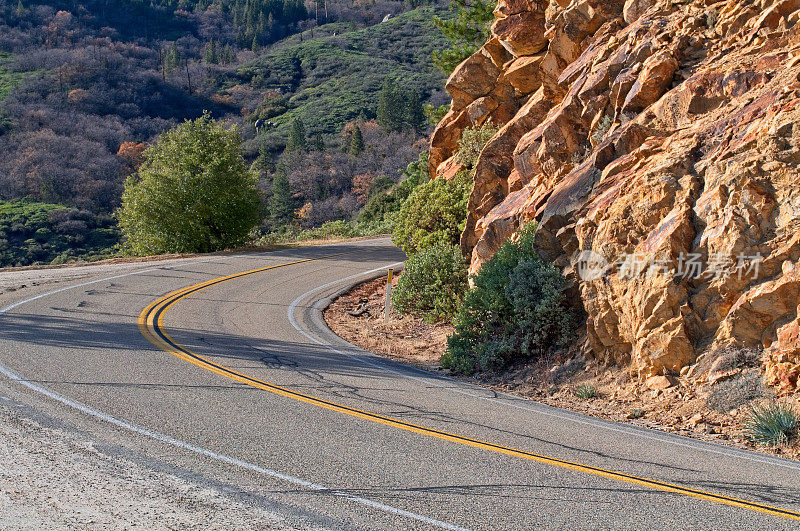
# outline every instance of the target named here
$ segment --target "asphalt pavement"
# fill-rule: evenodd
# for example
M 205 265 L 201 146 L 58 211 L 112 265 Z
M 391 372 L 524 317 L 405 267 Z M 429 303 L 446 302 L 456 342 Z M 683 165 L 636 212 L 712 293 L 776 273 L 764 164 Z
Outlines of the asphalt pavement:
M 299 523 L 333 528 L 426 529 L 800 529 L 800 463 L 584 416 L 506 395 L 374 356 L 342 341 L 325 327 L 320 310 L 326 299 L 356 280 L 373 276 L 405 259 L 387 238 L 259 253 L 211 256 L 153 262 L 50 270 L 34 284 L 0 295 L 0 395 L 83 432 L 132 459 L 218 485 L 233 498 L 287 513 Z M 23 273 L 0 273 L 7 280 Z

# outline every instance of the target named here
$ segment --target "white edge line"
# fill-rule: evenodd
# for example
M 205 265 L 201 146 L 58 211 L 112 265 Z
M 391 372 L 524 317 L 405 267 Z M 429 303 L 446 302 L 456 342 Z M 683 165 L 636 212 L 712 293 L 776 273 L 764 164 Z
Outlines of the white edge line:
M 447 385 L 441 384 L 435 380 L 443 380 L 484 390 L 485 388 L 433 373 L 425 377 L 417 377 L 402 371 L 392 369 L 381 363 L 368 360 L 363 357 L 340 350 L 314 337 L 301 328 L 295 318 L 296 309 L 301 300 L 309 297 L 315 293 L 338 284 L 403 264 L 401 261 L 334 281 L 313 289 L 298 297 L 288 306 L 287 315 L 292 326 L 306 338 L 331 351 L 371 367 L 409 379 L 444 389 L 452 392 L 545 416 L 646 439 L 707 452 L 714 454 L 782 467 L 793 470 L 800 470 L 800 465 L 765 456 L 752 455 L 745 450 L 730 449 L 730 451 L 716 448 L 714 443 L 703 441 L 685 440 L 680 435 L 669 434 L 657 435 L 644 433 L 638 428 L 617 427 L 605 422 L 575 417 L 580 414 L 563 414 L 552 411 L 543 411 L 542 408 L 557 409 L 552 406 L 540 404 L 534 407 L 512 403 L 476 394 Z M 499 395 L 516 401 L 525 399 L 506 393 L 496 391 Z M 410 368 L 424 372 L 420 369 Z
M 443 529 L 454 531 L 470 531 L 468 529 L 368 499 L 337 490 L 257 465 L 185 442 L 167 435 L 120 420 L 112 416 L 63 396 L 44 387 L 24 379 L 0 364 L 0 373 L 12 380 L 34 391 L 83 413 L 97 418 L 123 429 L 192 452 L 232 465 L 318 492 L 322 492 L 388 513 L 404 517 Z M 61 288 L 20 301 L 0 309 L 0 316 L 20 306 L 47 296 L 98 283 L 168 268 L 164 267 L 156 267 L 86 282 Z M 180 264 L 206 262 L 210 260 L 199 260 Z

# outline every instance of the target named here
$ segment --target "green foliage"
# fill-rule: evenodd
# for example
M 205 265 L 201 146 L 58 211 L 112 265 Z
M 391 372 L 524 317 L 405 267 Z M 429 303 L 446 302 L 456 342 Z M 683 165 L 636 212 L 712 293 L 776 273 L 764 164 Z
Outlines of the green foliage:
M 173 42 L 168 50 L 163 54 L 162 65 L 164 72 L 168 74 L 174 70 L 181 67 L 183 63 L 183 59 L 177 48 L 177 44 Z
M 467 267 L 459 246 L 437 243 L 414 255 L 406 261 L 404 270 L 392 295 L 393 306 L 400 312 L 418 316 L 429 322 L 434 322 L 453 319 L 467 289 Z
M 400 86 L 397 81 L 391 78 L 387 78 L 380 92 L 376 114 L 378 124 L 389 132 L 396 131 L 413 130 L 419 132 L 423 130 L 426 121 L 418 93 L 413 89 Z
M 577 387 L 574 392 L 575 396 L 584 400 L 592 399 L 598 396 L 597 390 L 595 386 L 588 383 L 584 383 Z
M 434 179 L 414 189 L 400 209 L 393 234 L 393 241 L 410 256 L 437 242 L 444 242 L 454 245 L 458 243 L 466 222 L 468 199 L 472 189 L 474 165 L 484 145 L 497 131 L 489 122 L 478 128 L 471 128 L 464 131 L 455 155 L 465 168 L 450 180 Z
M 299 230 L 296 225 L 284 225 L 278 230 L 261 236 L 255 240 L 255 246 L 266 246 L 284 243 L 301 242 L 316 240 L 343 239 L 348 238 L 370 236 L 388 234 L 392 229 L 386 222 L 354 222 L 338 220 L 327 222 L 316 228 L 304 230 Z
M 288 110 L 288 99 L 283 94 L 276 92 L 269 92 L 264 95 L 262 100 L 256 108 L 252 115 L 250 116 L 250 120 L 254 122 L 259 119 L 266 120 L 280 115 L 284 113 Z
M 206 46 L 203 53 L 203 59 L 206 63 L 213 64 L 218 64 L 220 61 L 220 56 L 217 50 L 217 46 L 213 38 L 212 38 Z
M 475 52 L 489 38 L 491 25 L 494 19 L 493 11 L 497 3 L 497 0 L 451 0 L 451 10 L 455 15 L 449 18 L 435 18 L 434 22 L 451 44 L 448 48 L 433 53 L 433 61 L 444 73 L 449 75 L 457 65 Z
M 422 152 L 417 161 L 410 163 L 404 171 L 402 180 L 394 185 L 378 179 L 373 182 L 367 202 L 358 217 L 359 222 L 366 223 L 382 223 L 391 217 L 391 224 L 388 232 L 392 232 L 396 215 L 406 200 L 415 188 L 429 180 L 428 171 L 428 152 Z
M 535 227 L 530 223 L 522 232 L 518 242 L 507 241 L 473 278 L 475 288 L 467 293 L 454 321 L 456 331 L 448 340 L 448 349 L 441 361 L 442 365 L 460 373 L 470 374 L 478 370 L 499 370 L 517 361 L 534 357 L 543 353 L 552 347 L 565 344 L 571 336 L 573 325 L 572 313 L 565 307 L 565 280 L 557 268 L 540 260 L 533 247 Z
M 428 119 L 430 125 L 435 126 L 439 123 L 450 110 L 451 105 L 449 104 L 441 105 L 437 108 L 430 104 L 425 104 L 423 109 L 425 115 Z
M 490 122 L 486 122 L 480 127 L 467 128 L 463 132 L 458 144 L 458 149 L 455 155 L 457 161 L 461 163 L 465 169 L 473 169 L 481 152 L 486 144 L 499 130 Z
M 269 200 L 269 215 L 272 222 L 275 226 L 279 226 L 288 224 L 294 219 L 295 201 L 286 173 L 285 164 L 282 162 L 279 164 L 274 177 L 272 187 L 272 195 Z
M 467 213 L 467 204 L 472 185 L 472 178 L 468 173 L 462 172 L 450 180 L 434 179 L 420 185 L 413 190 L 400 209 L 392 236 L 394 243 L 410 256 L 438 243 L 453 245 L 459 244 L 460 235 L 465 226 Z
M 256 176 L 247 169 L 242 154 L 240 137 L 236 129 L 228 129 L 205 114 L 201 118 L 185 122 L 162 134 L 156 143 L 144 152 L 145 161 L 137 173 L 127 179 L 118 215 L 121 227 L 126 237 L 124 248 L 127 253 L 137 255 L 183 252 L 208 252 L 242 244 L 246 241 L 249 232 L 259 220 L 260 199 L 256 187 Z
M 356 125 L 352 134 L 350 137 L 350 143 L 348 151 L 349 154 L 355 157 L 359 156 L 363 152 L 364 148 L 364 142 L 363 135 L 359 126 Z
M 763 445 L 776 446 L 785 444 L 798 435 L 798 427 L 800 423 L 800 414 L 796 407 L 786 402 L 772 401 L 759 405 L 753 405 L 750 413 L 744 420 L 745 433 L 746 437 L 755 443 Z
M 289 135 L 286 147 L 286 151 L 289 152 L 299 150 L 307 150 L 308 146 L 305 127 L 303 123 L 300 119 L 296 119 L 292 122 L 292 126 Z
M 31 75 L 31 73 L 22 72 L 18 72 L 12 69 L 13 58 L 4 52 L 0 52 L 0 102 L 2 102 L 14 88 L 22 82 L 26 77 Z M 0 134 L 3 129 L 2 116 L 0 116 Z
M 95 260 L 108 257 L 115 254 L 120 235 L 113 218 L 55 204 L 39 203 L 26 200 L 15 200 L 11 201 L 0 201 L 0 267 L 55 263 L 62 263 L 72 260 Z

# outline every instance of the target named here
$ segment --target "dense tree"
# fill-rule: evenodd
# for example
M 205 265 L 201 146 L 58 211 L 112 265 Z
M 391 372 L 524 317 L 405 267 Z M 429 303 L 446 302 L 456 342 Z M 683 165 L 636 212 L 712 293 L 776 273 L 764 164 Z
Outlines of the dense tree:
M 272 222 L 276 227 L 280 227 L 289 223 L 294 219 L 295 201 L 287 175 L 285 163 L 282 161 L 278 166 L 273 180 L 272 191 L 272 195 L 269 201 L 269 215 Z
M 362 133 L 360 127 L 356 125 L 350 138 L 349 154 L 355 157 L 359 156 L 363 152 L 364 148 L 364 141 Z
M 286 151 L 289 152 L 300 150 L 306 150 L 308 146 L 306 135 L 305 127 L 303 123 L 300 119 L 295 119 L 292 123 L 292 125 L 286 145 Z
M 376 112 L 378 123 L 388 131 L 398 131 L 411 130 L 420 132 L 424 129 L 426 122 L 424 111 L 419 95 L 414 89 L 400 86 L 393 78 L 387 78 L 380 92 Z
M 138 255 L 178 252 L 208 252 L 242 244 L 259 219 L 260 200 L 256 188 L 256 176 L 248 170 L 242 155 L 240 136 L 235 129 L 228 129 L 205 114 L 196 120 L 187 121 L 164 133 L 155 144 L 144 152 L 145 161 L 137 173 L 127 179 L 118 218 L 126 238 L 124 246 L 127 253 Z

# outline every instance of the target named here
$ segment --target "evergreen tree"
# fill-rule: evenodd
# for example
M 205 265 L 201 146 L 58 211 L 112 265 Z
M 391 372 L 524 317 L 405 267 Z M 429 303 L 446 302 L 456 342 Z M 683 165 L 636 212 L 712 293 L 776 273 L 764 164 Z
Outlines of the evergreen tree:
M 324 151 L 325 149 L 325 144 L 322 136 L 319 132 L 314 136 L 312 144 L 312 149 L 316 151 Z
M 292 123 L 286 147 L 286 151 L 288 152 L 300 150 L 307 150 L 308 146 L 306 136 L 305 126 L 301 120 L 296 118 Z
M 205 48 L 203 56 L 203 60 L 207 63 L 212 64 L 217 64 L 220 62 L 215 41 L 212 37 L 209 42 Z
M 416 90 L 410 89 L 404 92 L 403 103 L 403 118 L 404 124 L 418 133 L 422 133 L 426 126 L 427 121 L 422 103 L 419 95 Z
M 282 160 L 278 166 L 273 180 L 272 191 L 272 195 L 269 201 L 269 211 L 271 221 L 277 226 L 284 226 L 289 223 L 294 219 L 294 209 L 295 203 L 290 184 L 287 177 L 286 166 Z
M 180 67 L 182 64 L 182 58 L 178 50 L 175 42 L 173 42 L 169 49 L 165 54 L 163 60 L 163 65 L 165 73 L 169 73 L 173 70 Z
M 348 153 L 353 156 L 356 157 L 362 153 L 364 149 L 364 142 L 362 133 L 360 127 L 356 125 L 352 134 L 349 148 Z
M 259 52 L 260 48 L 259 42 L 257 36 L 253 36 L 251 47 L 251 50 L 256 54 Z
M 452 44 L 450 48 L 433 53 L 433 63 L 448 75 L 454 70 L 456 66 L 479 49 L 489 36 L 491 24 L 494 19 L 493 12 L 497 0 L 451 0 L 450 10 L 457 12 L 455 17 L 447 19 L 434 17 L 434 23 Z
M 352 135 L 353 135 L 352 131 L 344 131 L 342 138 L 340 149 L 341 153 L 348 153 L 352 139 Z
M 403 129 L 403 123 L 402 116 L 404 104 L 402 95 L 394 79 L 388 77 L 384 83 L 380 93 L 376 112 L 378 124 L 388 131 L 399 131 Z
M 387 79 L 380 92 L 378 106 L 376 111 L 378 124 L 386 130 L 391 132 L 411 129 L 420 132 L 425 128 L 426 119 L 419 95 L 415 90 L 400 87 L 394 79 Z
M 23 5 L 22 0 L 19 0 L 18 3 L 16 10 L 16 16 L 18 17 L 22 17 L 20 16 L 24 15 L 25 10 Z

